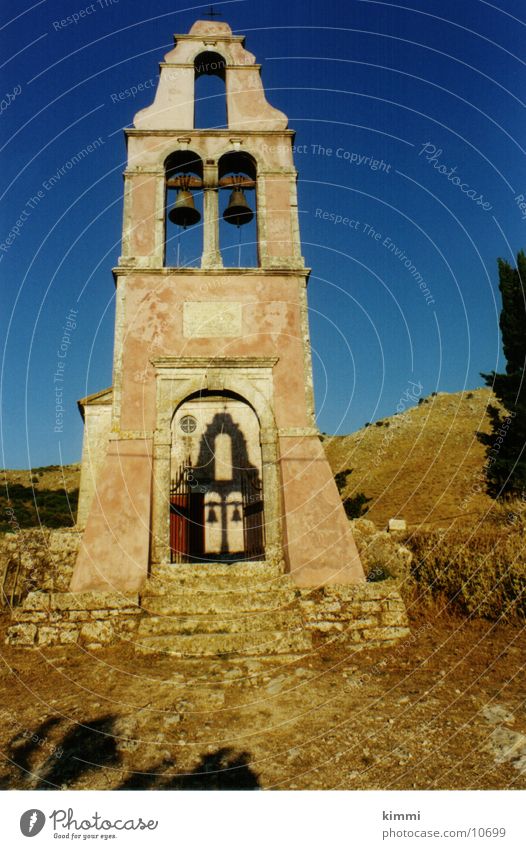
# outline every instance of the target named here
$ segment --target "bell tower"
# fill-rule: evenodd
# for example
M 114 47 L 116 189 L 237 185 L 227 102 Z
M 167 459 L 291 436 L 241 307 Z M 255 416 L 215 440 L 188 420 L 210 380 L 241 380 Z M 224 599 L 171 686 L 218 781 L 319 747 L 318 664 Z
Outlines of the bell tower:
M 306 293 L 309 273 L 301 254 L 292 133 L 285 115 L 267 103 L 258 64 L 226 23 L 197 20 L 188 34 L 175 36 L 175 47 L 165 56 L 154 102 L 135 116 L 133 128 L 126 130 L 128 160 L 125 175 L 122 255 L 114 272 L 117 294 L 112 388 L 80 401 L 86 423 L 78 523 L 84 532 L 71 586 L 73 591 L 105 589 L 137 591 L 156 568 L 194 562 L 199 569 L 216 562 L 276 562 L 301 586 L 359 583 L 365 579 L 354 541 L 315 423 Z M 226 127 L 195 129 L 195 86 L 202 76 L 216 76 L 226 92 Z

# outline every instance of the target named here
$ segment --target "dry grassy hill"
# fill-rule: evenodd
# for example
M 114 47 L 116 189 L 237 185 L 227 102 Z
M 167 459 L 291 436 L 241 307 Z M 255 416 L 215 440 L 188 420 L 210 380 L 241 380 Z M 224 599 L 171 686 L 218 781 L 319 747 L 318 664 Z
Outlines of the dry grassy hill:
M 71 526 L 75 523 L 80 473 L 80 464 L 73 464 L 65 466 L 52 466 L 36 468 L 31 470 L 1 470 L 0 475 L 2 485 L 0 489 L 0 532 L 16 531 L 20 529 L 38 526 L 51 527 Z
M 450 525 L 452 521 L 460 525 L 475 523 L 492 510 L 495 502 L 484 493 L 483 467 L 485 460 L 485 448 L 477 438 L 477 431 L 489 432 L 488 405 L 496 402 L 489 388 L 453 394 L 440 393 L 425 399 L 406 413 L 386 418 L 347 436 L 327 437 L 323 443 L 334 473 L 350 468 L 352 472 L 347 481 L 346 496 L 362 492 L 371 499 L 367 516 L 379 526 L 385 525 L 390 517 L 405 518 L 411 528 L 422 525 L 426 528 Z
M 32 487 L 36 490 L 65 490 L 69 491 L 78 489 L 80 476 L 80 463 L 62 466 L 54 465 L 36 468 L 32 470 L 0 470 L 0 477 L 3 485 L 19 484 L 25 487 Z

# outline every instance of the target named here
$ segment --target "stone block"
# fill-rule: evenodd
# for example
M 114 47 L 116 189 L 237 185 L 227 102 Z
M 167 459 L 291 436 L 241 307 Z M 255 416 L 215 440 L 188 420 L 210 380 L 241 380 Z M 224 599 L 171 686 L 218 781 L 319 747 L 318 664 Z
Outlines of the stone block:
M 14 608 L 12 615 L 14 620 L 18 622 L 41 622 L 46 621 L 50 618 L 46 611 L 18 609 Z
M 374 600 L 363 600 L 360 604 L 355 606 L 355 610 L 357 608 L 361 611 L 365 611 L 368 613 L 376 613 L 380 614 L 382 610 L 382 606 L 381 602 Z
M 139 618 L 132 619 L 121 619 L 114 623 L 116 630 L 120 633 L 130 633 L 136 631 L 138 627 L 139 623 Z
M 48 610 L 50 605 L 51 594 L 40 592 L 34 591 L 36 592 L 29 592 L 25 599 L 22 606 L 24 610 Z
M 385 580 L 366 584 L 361 587 L 361 597 L 365 600 L 382 600 L 388 598 L 398 598 L 400 597 L 396 586 L 392 580 Z
M 36 625 L 27 623 L 28 624 L 19 624 L 11 626 L 8 628 L 6 641 L 12 645 L 22 645 L 26 646 L 35 644 L 34 643 L 37 630 Z
M 77 642 L 79 635 L 79 631 L 77 627 L 65 625 L 60 628 L 60 644 L 73 644 Z
M 398 519 L 392 518 L 388 520 L 388 532 L 399 531 L 407 531 L 407 522 L 403 519 Z
M 354 619 L 349 622 L 345 623 L 346 630 L 354 631 L 353 630 L 369 628 L 376 627 L 378 624 L 378 619 L 371 617 L 370 618 Z
M 88 622 L 81 627 L 80 637 L 83 642 L 87 644 L 108 644 L 114 639 L 114 630 L 112 626 L 109 622 Z
M 324 633 L 331 632 L 342 632 L 344 628 L 343 624 L 339 622 L 335 621 L 318 621 L 312 626 L 314 630 Z
M 365 633 L 366 640 L 387 641 L 402 639 L 410 634 L 410 630 L 406 627 L 375 627 L 373 628 L 369 628 Z
M 398 611 L 387 611 L 382 613 L 381 620 L 382 625 L 387 626 L 392 626 L 407 627 L 407 618 L 405 614 L 405 610 L 402 609 Z
M 103 592 L 92 591 L 90 592 L 79 592 L 57 593 L 53 594 L 51 604 L 55 609 L 88 610 L 113 609 L 117 610 L 128 607 L 134 603 L 138 603 L 138 595 L 125 595 L 121 593 Z
M 90 620 L 90 612 L 86 610 L 71 610 L 67 612 L 67 620 L 71 622 L 78 622 Z
M 322 602 L 319 606 L 321 610 L 332 613 L 341 611 L 342 607 L 341 602 L 337 601 L 330 601 L 328 602 Z
M 37 640 L 38 646 L 47 646 L 57 644 L 59 641 L 60 630 L 56 627 L 47 626 L 43 626 L 38 629 Z
M 68 616 L 67 611 L 65 612 L 61 610 L 50 610 L 48 615 L 48 619 L 50 623 L 59 623 L 64 620 Z

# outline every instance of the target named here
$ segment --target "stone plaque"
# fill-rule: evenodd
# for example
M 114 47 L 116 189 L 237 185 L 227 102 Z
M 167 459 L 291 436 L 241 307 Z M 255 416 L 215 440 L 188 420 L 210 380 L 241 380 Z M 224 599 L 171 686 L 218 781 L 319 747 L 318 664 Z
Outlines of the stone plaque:
M 183 337 L 188 338 L 229 337 L 241 336 L 242 332 L 242 304 L 234 302 L 202 301 L 204 302 L 185 302 L 183 309 Z

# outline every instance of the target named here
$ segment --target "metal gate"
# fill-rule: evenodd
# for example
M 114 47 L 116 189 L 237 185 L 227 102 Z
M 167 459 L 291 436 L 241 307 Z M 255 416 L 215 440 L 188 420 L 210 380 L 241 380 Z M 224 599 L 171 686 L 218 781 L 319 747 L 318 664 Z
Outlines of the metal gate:
M 171 482 L 170 495 L 170 550 L 172 563 L 181 563 L 209 561 L 213 558 L 205 552 L 205 535 L 204 531 L 205 513 L 205 496 L 197 482 L 188 458 L 187 463 L 182 463 Z M 257 469 L 243 472 L 240 483 L 242 497 L 244 550 L 242 557 L 248 560 L 264 560 L 264 508 L 262 486 Z M 225 555 L 216 558 L 223 560 Z
M 186 463 L 181 464 L 174 479 L 172 479 L 170 491 L 170 541 L 171 563 L 179 563 L 195 562 L 203 559 L 204 539 L 204 495 L 192 488 L 191 483 L 195 481 L 189 459 Z
M 241 484 L 243 507 L 244 555 L 247 560 L 259 560 L 264 558 L 264 508 L 262 484 L 256 469 L 243 472 Z

